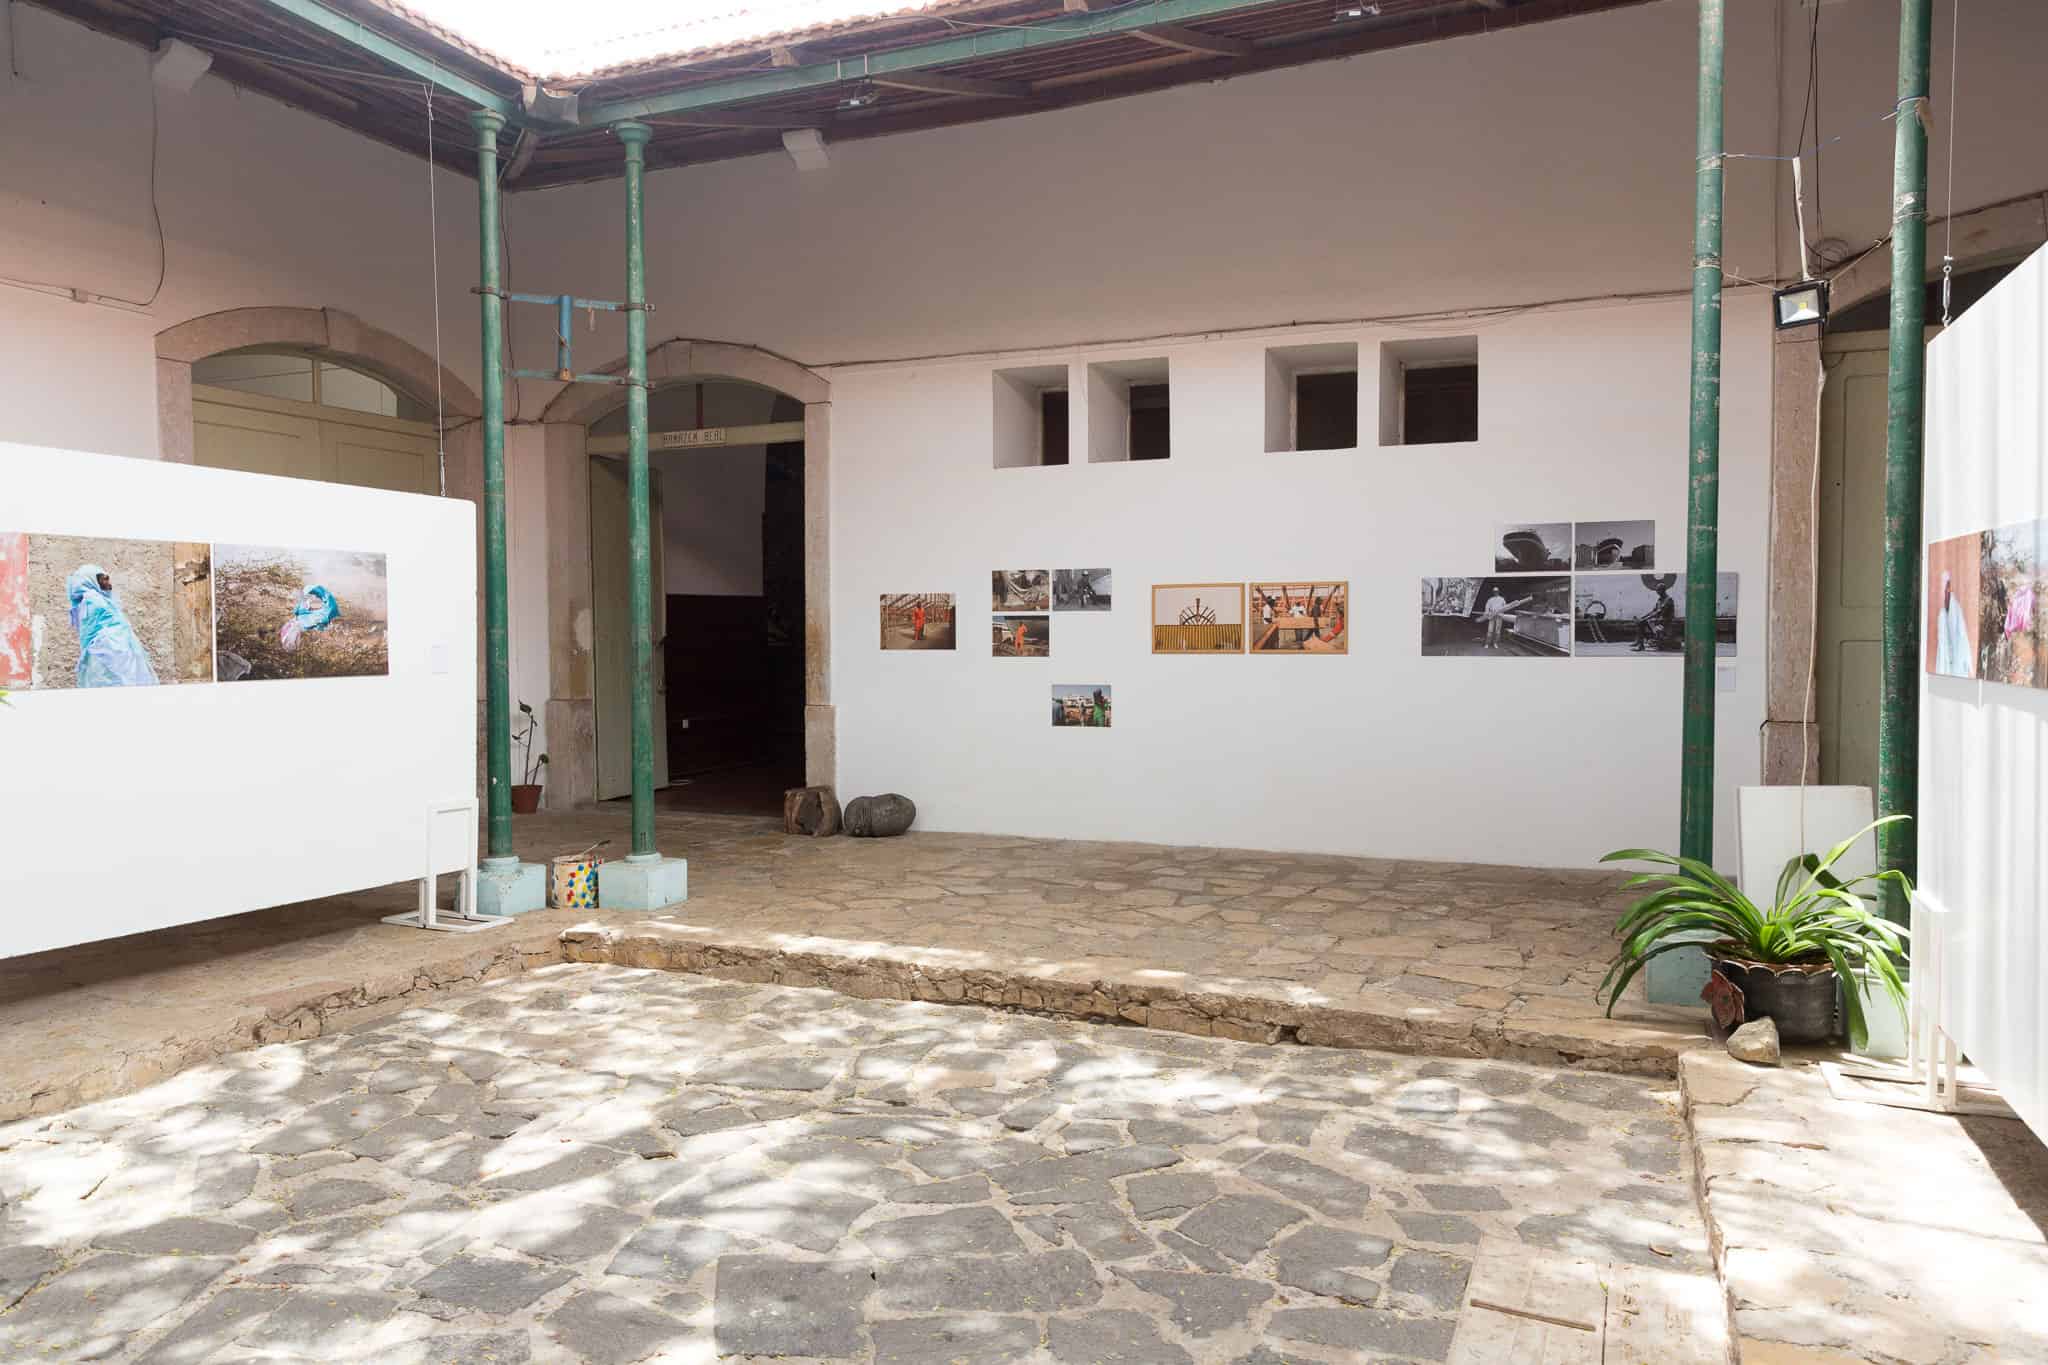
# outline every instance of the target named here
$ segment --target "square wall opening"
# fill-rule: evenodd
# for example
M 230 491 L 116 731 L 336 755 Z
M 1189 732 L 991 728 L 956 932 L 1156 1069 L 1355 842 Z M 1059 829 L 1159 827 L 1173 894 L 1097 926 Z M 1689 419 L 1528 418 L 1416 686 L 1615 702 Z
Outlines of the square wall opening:
M 1478 401 L 1479 361 L 1476 335 L 1382 342 L 1380 349 L 1380 444 L 1384 446 L 1470 442 L 1478 440 Z
M 1166 459 L 1170 457 L 1170 395 L 1168 361 L 1164 357 L 1089 364 L 1088 369 L 1088 458 L 1091 463 Z
M 1359 417 L 1358 350 L 1357 343 L 1329 343 L 1268 348 L 1265 355 L 1266 452 L 1348 449 L 1358 446 Z
M 1069 375 L 1066 365 L 1040 365 L 993 371 L 993 464 L 997 468 L 1063 465 L 1070 463 L 1069 406 Z

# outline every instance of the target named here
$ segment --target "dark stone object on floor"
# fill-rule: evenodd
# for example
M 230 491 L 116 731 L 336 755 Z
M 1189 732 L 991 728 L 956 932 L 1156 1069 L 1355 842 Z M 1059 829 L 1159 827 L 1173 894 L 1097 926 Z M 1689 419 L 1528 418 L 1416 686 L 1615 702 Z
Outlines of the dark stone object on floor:
M 847 834 L 858 837 L 888 837 L 902 834 L 910 828 L 916 817 L 916 807 L 910 799 L 899 794 L 890 793 L 881 795 L 856 798 L 846 804 L 844 815 L 844 827 Z
M 787 790 L 784 800 L 785 833 L 791 834 L 824 837 L 838 834 L 842 827 L 841 807 L 832 786 L 810 786 Z

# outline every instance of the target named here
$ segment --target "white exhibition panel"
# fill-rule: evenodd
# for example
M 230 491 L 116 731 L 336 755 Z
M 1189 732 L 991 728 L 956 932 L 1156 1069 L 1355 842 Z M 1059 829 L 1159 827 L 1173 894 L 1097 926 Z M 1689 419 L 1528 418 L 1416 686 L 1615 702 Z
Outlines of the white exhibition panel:
M 0 723 L 0 957 L 21 954 L 419 878 L 426 855 L 430 804 L 473 798 L 476 778 L 476 511 L 470 502 L 0 442 L 0 530 L 130 539 L 353 550 L 384 554 L 388 584 L 388 675 L 16 692 Z M 457 871 L 470 848 L 459 815 L 433 826 L 437 870 Z
M 2048 925 L 2048 691 L 1922 672 L 1919 883 L 1950 910 L 1948 1009 L 1941 1025 L 2035 1131 L 2048 1137 Z M 2039 250 L 1929 345 L 1924 541 L 1930 542 L 2048 516 L 2048 253 Z

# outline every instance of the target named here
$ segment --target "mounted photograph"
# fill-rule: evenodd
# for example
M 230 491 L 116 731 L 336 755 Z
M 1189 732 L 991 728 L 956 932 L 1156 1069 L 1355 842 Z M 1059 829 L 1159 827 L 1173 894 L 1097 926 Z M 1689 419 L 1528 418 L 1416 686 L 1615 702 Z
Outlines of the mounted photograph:
M 991 620 L 991 652 L 994 657 L 1041 658 L 1048 657 L 1050 652 L 1049 638 L 1050 618 L 1042 615 L 996 615 Z
M 0 532 L 0 688 L 29 690 L 143 686 L 213 681 L 211 548 L 207 544 Z
M 1978 676 L 1988 682 L 2048 689 L 2048 650 L 2044 650 L 2043 596 L 2048 593 L 2048 581 L 2044 581 L 2043 533 L 2048 523 L 2037 521 L 2004 526 L 1981 534 L 1981 552 L 1978 657 Z
M 1683 657 L 1685 636 L 1686 580 L 1683 574 L 1615 574 L 1578 577 L 1574 593 L 1574 651 L 1578 656 Z M 1737 652 L 1738 573 L 1719 574 L 1716 593 L 1715 652 L 1718 657 L 1733 657 Z
M 1106 611 L 1111 609 L 1112 574 L 1109 568 L 1093 569 L 1063 569 L 1054 571 L 1052 586 L 1052 606 L 1054 611 Z
M 1540 573 L 1569 571 L 1572 566 L 1572 522 L 1543 523 L 1516 522 L 1497 527 L 1494 552 L 1496 573 Z
M 1927 604 L 1924 630 L 1926 670 L 1935 675 L 1969 678 L 1977 676 L 1981 619 L 1981 577 L 1984 565 L 1984 533 L 1978 532 L 1929 544 L 1925 577 Z
M 1250 653 L 1344 654 L 1348 652 L 1348 582 L 1253 583 L 1249 587 Z
M 1111 686 L 1106 684 L 1056 684 L 1051 687 L 1052 725 L 1063 728 L 1110 728 L 1112 720 Z
M 1564 658 L 1570 656 L 1571 582 L 1569 575 L 1525 577 L 1509 576 L 1428 578 L 1421 580 L 1421 653 L 1425 656 Z
M 884 650 L 953 650 L 955 646 L 955 595 L 948 593 L 921 593 L 917 594 L 883 594 L 880 599 L 880 647 Z
M 386 556 L 370 552 L 220 544 L 215 547 L 215 635 L 218 677 L 222 682 L 369 676 L 389 674 Z
M 1240 583 L 1157 584 L 1152 587 L 1152 652 L 1156 654 L 1240 654 L 1244 647 L 1244 585 Z
M 991 573 L 992 607 L 994 611 L 1043 612 L 1050 608 L 1050 574 L 1044 570 L 996 570 Z
M 1655 569 L 1655 523 L 1652 519 L 1622 521 L 1595 521 L 1575 523 L 1574 565 L 1579 571 L 1598 571 L 1607 570 L 1645 572 Z

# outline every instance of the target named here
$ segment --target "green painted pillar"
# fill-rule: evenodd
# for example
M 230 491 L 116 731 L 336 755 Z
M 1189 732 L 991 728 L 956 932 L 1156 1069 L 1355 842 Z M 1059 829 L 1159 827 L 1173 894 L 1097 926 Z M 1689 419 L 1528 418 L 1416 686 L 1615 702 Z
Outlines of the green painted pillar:
M 505 121 L 498 113 L 482 108 L 469 114 L 478 142 L 482 412 L 485 578 L 487 811 L 486 865 L 505 867 L 514 863 L 510 798 L 511 761 L 506 506 L 503 421 L 504 405 L 502 351 L 503 306 L 500 258 L 497 136 Z
M 1923 499 L 1925 250 L 1927 207 L 1927 98 L 1929 89 L 1931 0 L 1901 0 L 1893 194 L 1891 299 L 1889 330 L 1883 591 L 1883 649 L 1877 813 L 1917 816 L 1920 574 Z M 1917 876 L 1917 834 L 1914 820 L 1885 826 L 1879 832 L 1879 867 Z M 1904 897 L 1888 884 L 1883 887 L 1883 913 L 1903 923 L 1909 914 Z
M 614 125 L 614 131 L 625 147 L 628 392 L 629 605 L 632 636 L 631 674 L 632 856 L 656 857 L 653 816 L 654 766 L 654 626 L 651 537 L 651 485 L 648 454 L 648 403 L 646 349 L 646 287 L 643 230 L 643 190 L 644 152 L 652 130 L 647 124 L 629 121 Z
M 1724 0 L 1700 0 L 1695 233 L 1692 291 L 1692 352 L 1691 356 L 1680 848 L 1683 855 L 1711 863 L 1714 849 L 1715 671 L 1722 316 Z

